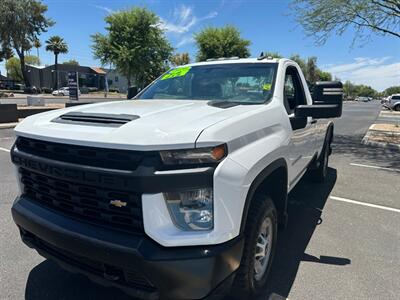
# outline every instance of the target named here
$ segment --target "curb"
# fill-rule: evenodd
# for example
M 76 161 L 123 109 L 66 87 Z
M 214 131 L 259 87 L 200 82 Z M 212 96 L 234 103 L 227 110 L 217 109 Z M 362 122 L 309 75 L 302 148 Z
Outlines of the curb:
M 14 128 L 19 124 L 17 123 L 7 123 L 3 124 L 0 124 L 0 130 L 3 129 L 10 129 Z
M 369 139 L 371 135 L 372 131 L 377 131 L 370 128 L 374 125 L 371 125 L 366 134 L 363 138 L 361 142 L 361 144 L 373 146 L 380 147 L 388 149 L 396 150 L 400 150 L 400 144 L 386 143 L 382 142 L 370 141 Z
M 369 141 L 368 139 L 364 140 L 364 138 L 361 143 L 365 145 L 374 146 L 389 149 L 395 150 L 399 150 L 400 152 L 400 146 L 399 144 L 385 143 L 381 142 Z

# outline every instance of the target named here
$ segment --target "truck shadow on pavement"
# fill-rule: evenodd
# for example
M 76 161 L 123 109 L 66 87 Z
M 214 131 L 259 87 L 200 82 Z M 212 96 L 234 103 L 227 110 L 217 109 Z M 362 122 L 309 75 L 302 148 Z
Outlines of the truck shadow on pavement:
M 382 147 L 371 146 L 362 144 L 363 135 L 335 135 L 334 138 L 333 148 L 333 152 L 335 155 L 346 156 L 353 158 L 352 159 L 356 158 L 358 161 L 356 162 L 368 161 L 373 162 L 374 165 L 377 165 L 392 168 L 400 168 L 400 159 L 399 150 Z
M 327 180 L 321 184 L 311 183 L 304 177 L 289 195 L 289 222 L 287 228 L 279 231 L 278 245 L 268 282 L 267 288 L 261 299 L 268 300 L 270 294 L 274 293 L 284 297 L 288 296 L 297 274 L 300 262 L 305 261 L 326 264 L 343 265 L 350 264 L 350 259 L 327 256 L 330 254 L 321 252 L 321 256 L 317 257 L 304 253 L 316 227 L 323 222 L 321 218 L 322 210 L 336 181 L 337 174 L 335 169 L 329 168 Z M 56 263 L 46 260 L 31 270 L 26 284 L 25 299 L 30 300 L 36 300 L 63 299 L 67 300 L 92 299 L 100 300 L 105 299 L 134 300 L 117 289 L 103 287 L 93 283 L 84 276 L 73 274 L 63 270 Z

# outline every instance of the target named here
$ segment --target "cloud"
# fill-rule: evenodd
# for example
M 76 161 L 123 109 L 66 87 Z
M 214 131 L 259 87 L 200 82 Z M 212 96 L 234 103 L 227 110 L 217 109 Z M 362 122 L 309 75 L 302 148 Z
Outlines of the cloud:
M 180 7 L 175 8 L 173 16 L 174 16 L 174 21 L 169 21 L 161 18 L 161 22 L 158 25 L 159 27 L 167 32 L 178 34 L 182 34 L 187 33 L 196 25 L 205 20 L 214 18 L 219 14 L 215 11 L 213 11 L 206 15 L 207 16 L 199 17 L 195 16 L 194 11 L 193 13 L 193 8 L 185 5 L 181 5 Z
M 184 37 L 177 43 L 176 47 L 178 47 L 178 48 L 186 45 L 191 44 L 194 42 L 194 38 L 191 36 L 186 36 L 188 37 Z
M 368 85 L 379 91 L 382 91 L 391 86 L 400 84 L 400 62 L 393 62 L 389 63 L 388 61 L 390 57 L 375 58 L 363 57 L 357 57 L 353 62 L 344 64 L 327 65 L 321 69 L 329 72 L 338 77 L 343 81 L 349 80 L 357 84 L 363 84 Z
M 98 8 L 96 9 L 102 10 L 108 13 L 109 14 L 111 14 L 115 12 L 115 11 L 108 7 L 104 6 L 97 5 L 93 5 L 93 7 Z

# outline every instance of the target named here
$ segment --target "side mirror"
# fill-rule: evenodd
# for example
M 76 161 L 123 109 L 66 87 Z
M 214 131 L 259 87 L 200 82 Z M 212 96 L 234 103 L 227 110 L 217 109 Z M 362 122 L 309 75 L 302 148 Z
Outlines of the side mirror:
M 138 94 L 138 88 L 136 86 L 132 86 L 128 88 L 127 98 L 128 100 L 133 98 L 134 97 Z
M 343 86 L 341 82 L 337 81 L 329 81 L 327 82 L 318 82 L 314 85 L 312 97 L 313 101 L 313 105 L 300 105 L 295 108 L 295 117 L 303 117 L 324 118 L 333 118 L 340 117 L 342 114 L 343 90 Z

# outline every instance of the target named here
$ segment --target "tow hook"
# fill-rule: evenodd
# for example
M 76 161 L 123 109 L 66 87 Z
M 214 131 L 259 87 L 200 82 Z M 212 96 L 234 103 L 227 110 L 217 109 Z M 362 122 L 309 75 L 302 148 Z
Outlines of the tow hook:
M 103 277 L 108 280 L 113 281 L 117 281 L 121 278 L 122 272 L 116 268 L 112 266 L 106 265 L 104 265 L 104 270 Z

